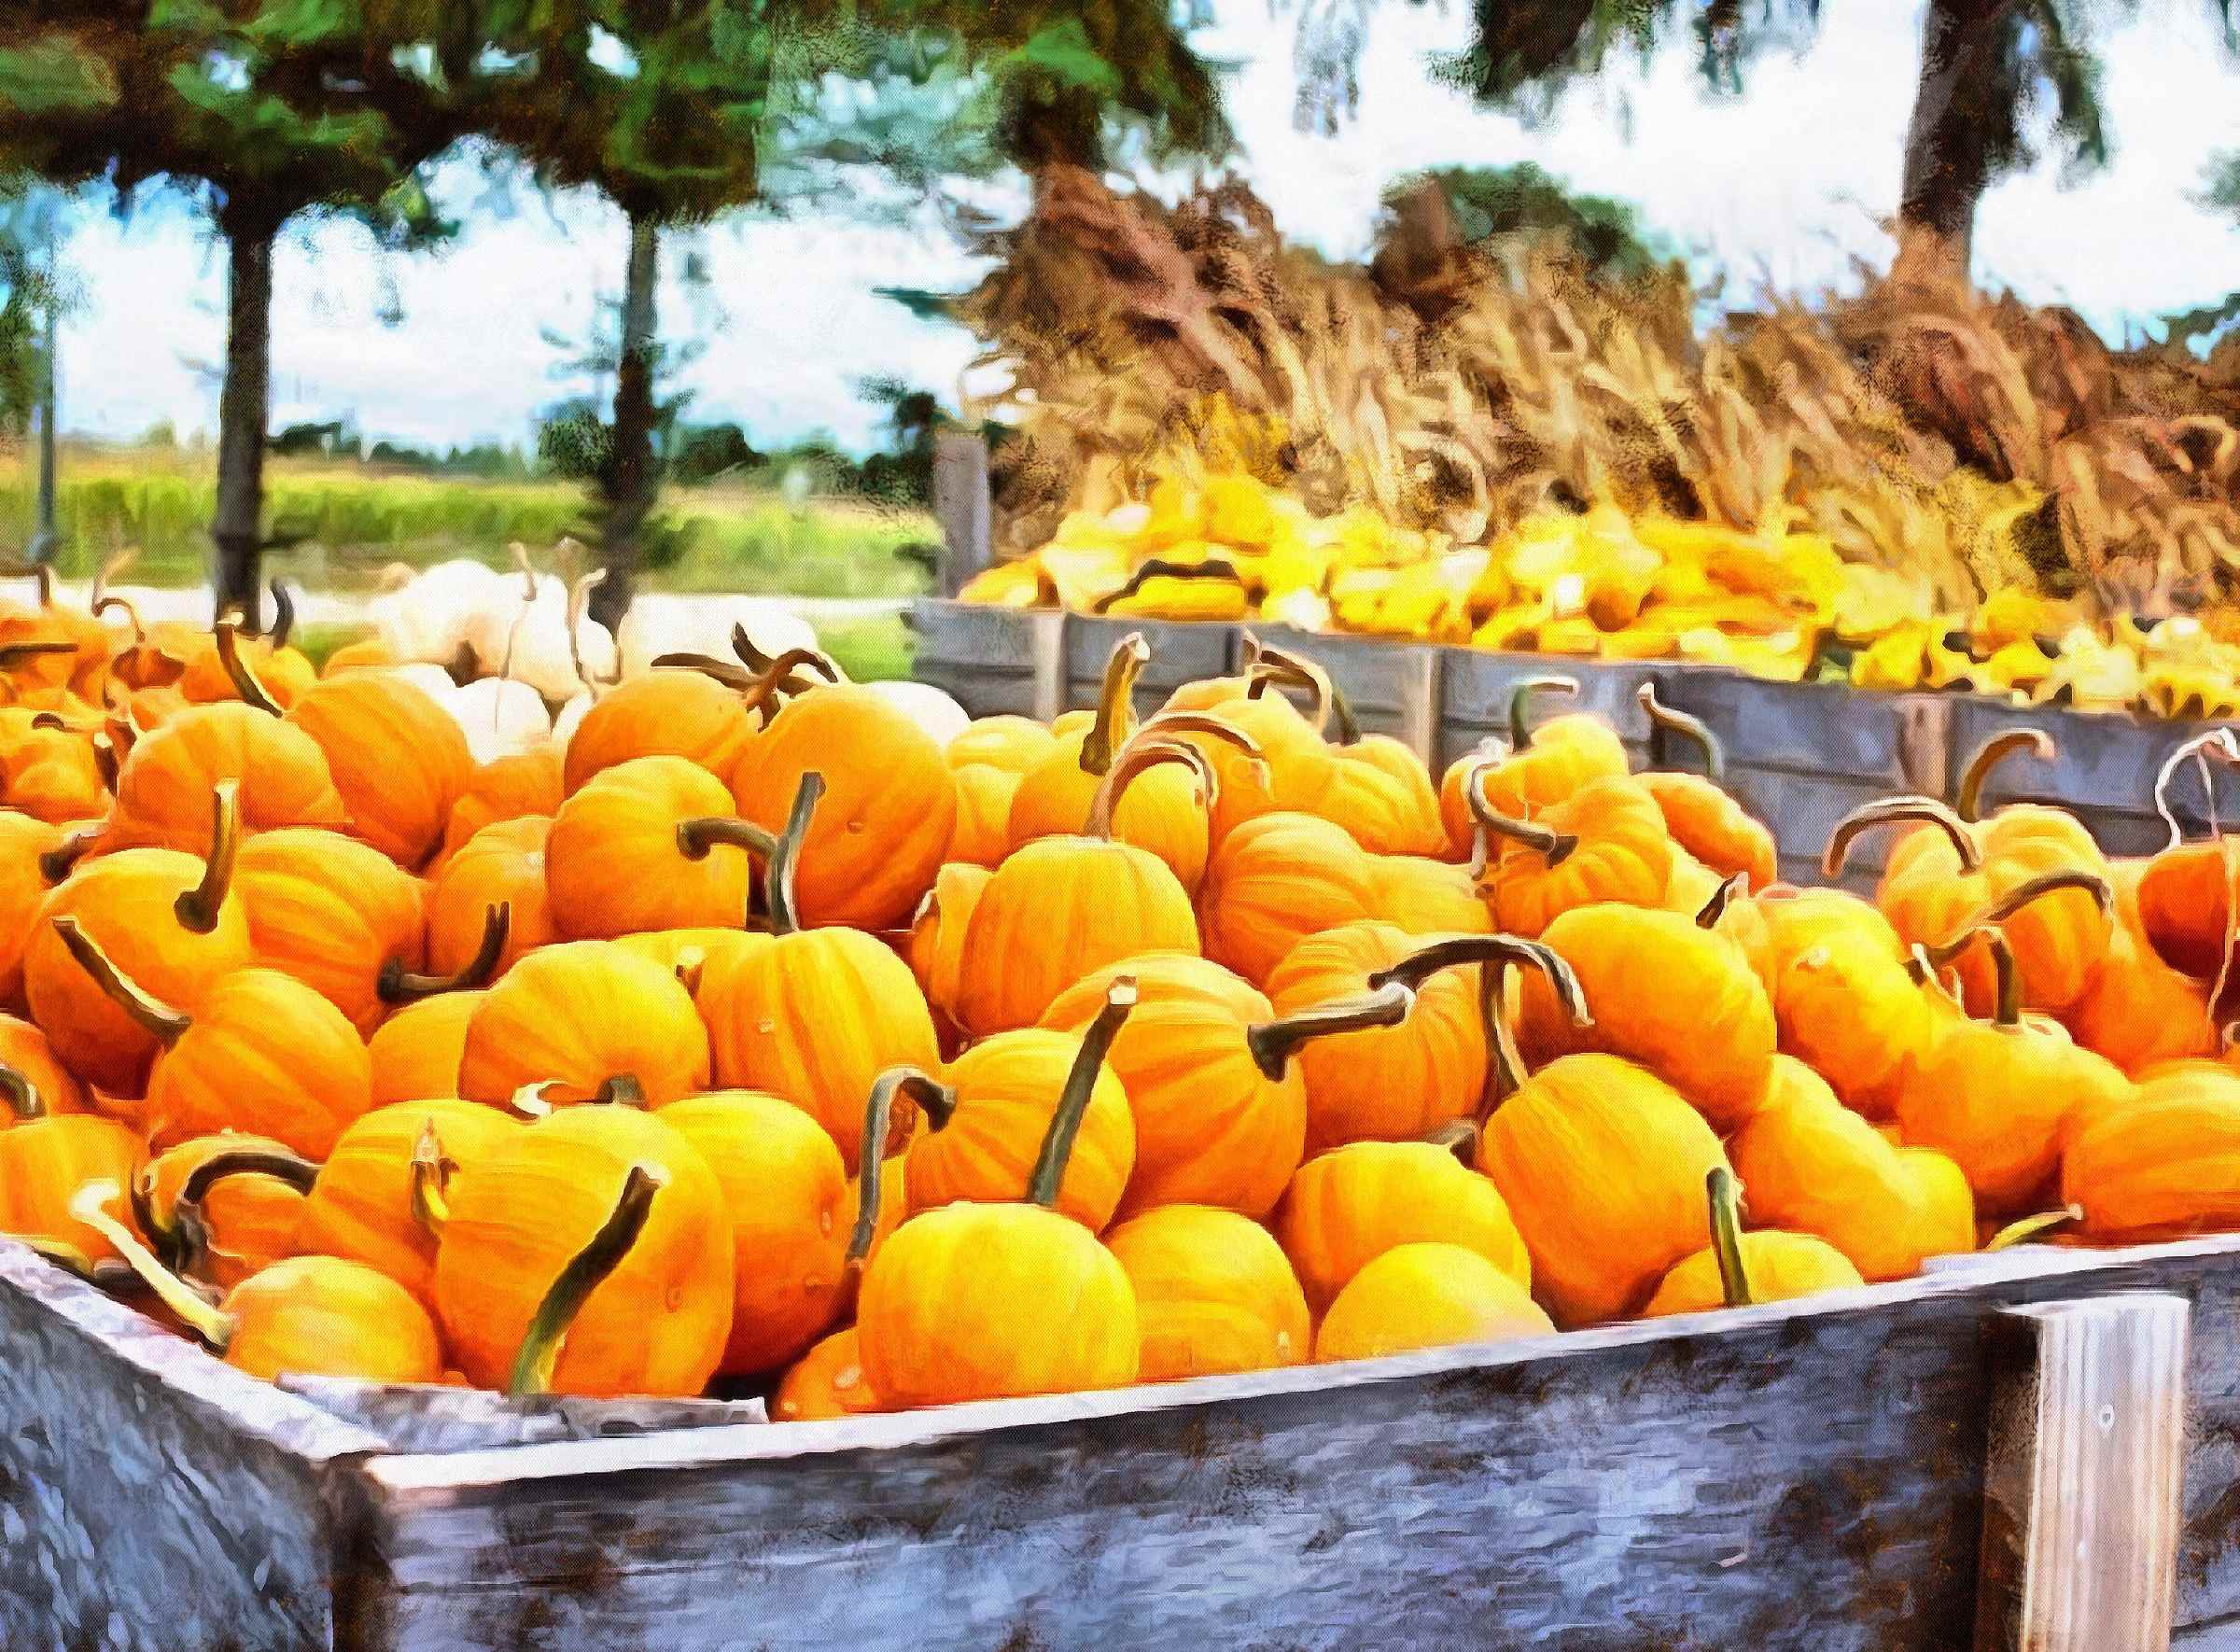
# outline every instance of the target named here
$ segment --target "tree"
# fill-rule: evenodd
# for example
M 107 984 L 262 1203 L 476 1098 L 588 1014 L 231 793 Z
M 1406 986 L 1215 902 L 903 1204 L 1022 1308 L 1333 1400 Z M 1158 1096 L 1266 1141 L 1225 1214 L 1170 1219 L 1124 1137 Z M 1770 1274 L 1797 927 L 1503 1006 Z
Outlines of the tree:
M 229 252 L 226 361 L 219 402 L 217 503 L 213 523 L 215 597 L 255 620 L 264 537 L 262 472 L 270 402 L 270 325 L 274 243 L 285 227 L 307 213 L 345 213 L 368 222 L 391 245 L 408 245 L 441 229 L 416 175 L 435 156 L 487 124 L 489 107 L 535 77 L 535 32 L 553 9 L 549 0 L 444 0 L 442 5 L 404 6 L 362 0 L 53 0 L 0 14 L 0 162 L 63 185 L 101 180 L 127 193 L 154 182 L 198 201 Z

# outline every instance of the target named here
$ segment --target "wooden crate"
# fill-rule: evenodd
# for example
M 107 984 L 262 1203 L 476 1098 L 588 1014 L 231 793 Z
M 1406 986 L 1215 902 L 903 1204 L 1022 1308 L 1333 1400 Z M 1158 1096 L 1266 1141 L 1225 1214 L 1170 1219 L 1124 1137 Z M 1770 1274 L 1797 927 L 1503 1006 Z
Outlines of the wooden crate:
M 1012 609 L 938 599 L 923 599 L 910 609 L 907 621 L 917 638 L 915 677 L 949 692 L 974 718 L 1007 713 L 1049 720 L 1064 708 L 1058 694 L 1064 616 L 1050 611 Z
M 1654 731 L 1636 700 L 1641 684 L 1660 680 L 1663 668 L 1655 663 L 1614 663 L 1449 647 L 1440 650 L 1438 732 L 1434 757 L 1435 774 L 1486 739 L 1507 737 L 1511 699 L 1516 684 L 1529 677 L 1568 677 L 1580 684 L 1576 697 L 1550 696 L 1542 702 L 1541 719 L 1570 709 L 1596 712 L 1613 724 L 1637 763 L 1649 757 Z
M 1663 702 L 1705 721 L 1726 748 L 1729 785 L 1753 814 L 1775 831 L 1783 878 L 1799 883 L 1821 883 L 1821 855 L 1835 823 L 1859 805 L 1901 792 L 1944 795 L 1951 700 L 1938 695 L 1864 694 L 1840 685 L 1771 683 L 1713 667 L 1666 666 L 1659 686 Z M 1862 838 L 1851 854 L 1843 882 L 1854 889 L 1871 889 L 1885 861 L 1891 833 L 1875 832 Z M 1659 767 L 1700 768 L 1691 742 L 1665 735 L 1653 747 L 1650 758 Z
M 1927 1649 L 1967 1645 L 1988 1612 L 1986 1645 L 2156 1648 L 2173 1619 L 2186 1646 L 2231 1645 L 2240 1602 L 2240 1239 L 2107 1253 L 2010 1253 L 1900 1284 L 1744 1310 L 1361 1364 L 819 1424 L 725 1423 L 723 1407 L 585 1407 L 532 1417 L 488 1396 L 281 1391 L 236 1375 L 16 1246 L 0 1241 L 0 1644 L 11 1648 L 539 1649 L 1182 1645 Z M 430 1404 L 458 1407 L 441 1430 L 416 1420 Z M 551 1437 L 593 1433 L 607 1413 L 629 1438 Z
M 1266 645 L 1306 657 L 1323 668 L 1349 704 L 1363 732 L 1393 735 L 1430 763 L 1435 751 L 1443 651 L 1381 638 L 1300 632 L 1285 626 L 1253 626 L 1251 632 Z
M 1238 656 L 1239 631 L 1236 625 L 1208 622 L 1163 621 L 1065 615 L 1060 698 L 1065 708 L 1094 707 L 1113 650 L 1130 633 L 1141 633 L 1151 649 L 1151 659 L 1136 683 L 1135 701 L 1140 715 L 1155 711 L 1178 687 L 1190 682 L 1229 674 Z

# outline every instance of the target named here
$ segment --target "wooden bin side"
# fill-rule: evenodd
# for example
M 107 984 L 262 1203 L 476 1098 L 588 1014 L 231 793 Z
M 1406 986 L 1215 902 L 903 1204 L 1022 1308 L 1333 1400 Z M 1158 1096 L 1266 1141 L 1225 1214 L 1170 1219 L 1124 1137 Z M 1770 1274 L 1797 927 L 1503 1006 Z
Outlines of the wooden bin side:
M 1433 757 L 1435 774 L 1489 737 L 1506 738 L 1511 696 L 1518 683 L 1533 676 L 1569 678 L 1580 683 L 1576 697 L 1547 697 L 1536 716 L 1542 720 L 1572 710 L 1595 712 L 1613 723 L 1638 767 L 1652 750 L 1654 730 L 1636 699 L 1641 684 L 1660 680 L 1663 667 L 1652 662 L 1610 662 L 1491 651 L 1461 646 L 1437 650 L 1442 657 L 1438 679 L 1438 734 Z
M 1065 616 L 1059 702 L 1065 710 L 1095 707 L 1106 667 L 1114 648 L 1131 633 L 1141 633 L 1151 649 L 1151 657 L 1138 679 L 1134 697 L 1138 714 L 1148 715 L 1158 709 L 1177 688 L 1190 682 L 1225 676 L 1239 658 L 1240 632 L 1237 625 L 1212 622 L 1111 618 L 1069 613 Z
M 1552 1648 L 1949 1648 L 1970 1641 L 1995 1374 L 1984 1350 L 2001 1309 L 2017 1302 L 2141 1289 L 2211 1299 L 2226 1339 L 2197 1338 L 2192 1370 L 2240 1361 L 2230 1337 L 2240 1243 L 2219 1241 L 1981 1270 L 1793 1304 L 1382 1362 L 850 1421 L 369 1463 L 363 1652 L 524 1642 L 565 1652 L 648 1639 L 683 1652 L 763 1636 L 794 1647 L 1145 1645 L 1526 1645 Z M 2240 1604 L 2225 1553 L 2230 1463 L 2191 1488 L 2180 1617 L 2205 1622 Z M 2201 1407 L 2205 1431 L 2240 1427 L 2228 1393 Z
M 1009 713 L 1047 721 L 1063 708 L 1058 698 L 1059 660 L 1064 617 L 1055 612 L 1004 609 L 940 599 L 921 599 L 909 609 L 908 623 L 917 638 L 914 677 L 951 693 L 973 718 Z
M 1323 667 L 1349 704 L 1363 733 L 1393 736 L 1429 763 L 1436 749 L 1442 650 L 1384 638 L 1302 632 L 1281 626 L 1254 626 L 1252 633 L 1267 646 L 1305 656 Z
M 300 1398 L 234 1371 L 11 1240 L 0 1240 L 0 1644 L 14 1652 L 97 1646 L 111 1652 L 204 1652 L 205 1648 L 326 1647 L 335 1637 L 335 1588 L 346 1571 L 347 1527 L 331 1494 L 336 1475 L 384 1444 Z

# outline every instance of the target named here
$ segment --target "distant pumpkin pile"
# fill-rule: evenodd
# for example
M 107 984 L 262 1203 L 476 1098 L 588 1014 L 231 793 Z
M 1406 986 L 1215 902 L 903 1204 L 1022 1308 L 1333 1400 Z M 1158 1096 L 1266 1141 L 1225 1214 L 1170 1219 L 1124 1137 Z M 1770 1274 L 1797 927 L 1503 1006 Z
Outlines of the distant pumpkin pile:
M 975 577 L 961 595 L 972 602 L 1143 618 L 1234 621 L 1255 616 L 1311 632 L 1335 631 L 1580 658 L 1685 660 L 1785 681 L 1834 677 L 1877 691 L 1966 690 L 2016 702 L 2198 719 L 2240 716 L 2240 637 L 2222 615 L 2147 624 L 2008 587 L 1964 613 L 1941 608 L 1925 576 L 1844 560 L 1824 534 L 1779 526 L 1757 532 L 1598 505 L 1583 513 L 1548 510 L 1481 546 L 1458 546 L 1437 534 L 1396 527 L 1365 505 L 1318 518 L 1296 497 L 1241 472 L 1192 481 L 1167 474 L 1141 502 L 1068 516 L 1046 547 Z M 1991 520 L 2024 513 L 2037 496 L 2009 483 L 2017 498 L 1990 508 Z
M 243 1370 L 594 1395 L 767 1392 L 790 1421 L 1387 1354 L 1790 1296 L 1913 1274 L 1927 1257 L 2046 1228 L 2105 1243 L 2240 1225 L 2240 1072 L 2220 1059 L 2234 869 L 2221 842 L 2112 864 L 2058 811 L 1891 800 L 1843 823 L 1832 859 L 1863 832 L 1903 828 L 1878 901 L 1775 884 L 1772 840 L 1707 774 L 1636 774 L 1604 722 L 1538 711 L 1560 680 L 1525 685 L 1510 738 L 1434 777 L 1398 742 L 1359 733 L 1314 665 L 1274 650 L 1139 717 L 1141 637 L 1119 645 L 1094 711 L 973 721 L 945 743 L 808 651 L 669 662 L 598 693 L 566 739 L 479 763 L 443 707 L 367 650 L 320 678 L 293 650 L 231 626 L 154 638 L 49 603 L 0 612 L 0 1229 L 134 1298 Z

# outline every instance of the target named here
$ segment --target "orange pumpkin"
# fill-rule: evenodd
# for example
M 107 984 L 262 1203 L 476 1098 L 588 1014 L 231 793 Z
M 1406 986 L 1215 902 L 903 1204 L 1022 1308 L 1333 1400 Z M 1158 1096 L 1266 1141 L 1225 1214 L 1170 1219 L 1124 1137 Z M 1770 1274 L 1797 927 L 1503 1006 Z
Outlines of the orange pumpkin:
M 1575 679 L 1535 676 L 1517 682 L 1510 696 L 1508 751 L 1478 771 L 1475 785 L 1466 771 L 1461 784 L 1466 801 L 1481 801 L 1486 810 L 1510 818 L 1533 819 L 1574 795 L 1592 780 L 1624 777 L 1631 766 L 1616 732 L 1599 717 L 1584 713 L 1564 714 L 1535 727 L 1530 721 L 1534 700 L 1544 693 L 1575 696 L 1580 689 Z M 1474 826 L 1478 816 L 1474 806 L 1469 819 Z
M 251 941 L 241 902 L 230 891 L 239 819 L 234 783 L 222 781 L 203 802 L 215 818 L 214 848 L 208 861 L 172 849 L 133 849 L 83 862 L 49 894 L 24 956 L 25 996 L 32 1015 L 64 1065 L 86 1083 L 110 1094 L 138 1095 L 160 1043 L 85 973 L 58 932 L 55 919 L 70 918 L 147 991 L 191 1015 L 217 979 L 251 963 Z
M 1370 858 L 1369 916 L 1413 934 L 1491 933 L 1492 920 L 1465 867 L 1424 857 L 1379 855 Z
M 419 1299 L 431 1304 L 438 1237 L 415 1211 L 442 1197 L 454 1176 L 475 1169 L 524 1127 L 498 1109 L 454 1099 L 428 1099 L 377 1107 L 352 1122 L 333 1145 L 306 1196 L 296 1237 L 302 1251 L 363 1262 L 395 1280 Z
M 1476 1253 L 1522 1285 L 1532 1282 L 1532 1262 L 1508 1206 L 1494 1184 L 1463 1166 L 1447 1147 L 1426 1142 L 1358 1141 L 1310 1159 L 1301 1166 L 1274 1217 L 1273 1231 L 1296 1273 L 1309 1305 L 1321 1313 L 1367 1264 L 1397 1246 L 1420 1241 L 1452 1244 Z
M 2217 1055 L 2221 1037 L 2211 1010 L 2208 985 L 2168 965 L 2145 931 L 2137 895 L 2149 867 L 2140 861 L 2117 861 L 2110 868 L 2117 909 L 2108 949 L 2077 1002 L 2061 1018 L 2078 1043 L 2104 1056 L 2135 1075 L 2163 1061 Z
M 1655 726 L 1692 741 L 1703 754 L 1704 773 L 1646 772 L 1636 777 L 1657 801 L 1673 842 L 1719 878 L 1743 875 L 1751 889 L 1764 889 L 1778 879 L 1777 850 L 1768 827 L 1751 817 L 1724 787 L 1725 757 L 1723 744 L 1701 720 L 1661 704 L 1653 683 L 1643 683 L 1637 700 Z
M 1528 822 L 1492 809 L 1484 788 L 1490 776 L 1482 769 L 1473 777 L 1468 790 L 1482 828 L 1500 840 L 1498 852 L 1480 875 L 1479 885 L 1499 929 L 1529 937 L 1540 935 L 1558 915 L 1575 907 L 1606 901 L 1650 907 L 1662 905 L 1673 867 L 1673 847 L 1656 800 L 1632 778 L 1590 779 Z
M 430 883 L 426 896 L 427 966 L 438 974 L 464 977 L 475 972 L 486 937 L 489 912 L 501 907 L 509 913 L 507 934 L 488 979 L 502 975 L 524 956 L 560 938 L 548 901 L 547 847 L 554 824 L 549 818 L 532 816 L 492 823 L 463 845 Z
M 1016 777 L 1023 776 L 1056 750 L 1058 737 L 1051 728 L 1031 718 L 1004 714 L 975 719 L 945 748 L 945 759 L 954 772 L 975 766 L 988 766 Z
M 1418 1242 L 1396 1246 L 1365 1264 L 1336 1296 L 1317 1331 L 1314 1358 L 1321 1363 L 1376 1358 L 1449 1345 L 1495 1342 L 1553 1334 L 1555 1326 L 1523 1284 L 1473 1251 L 1455 1244 Z
M 907 958 L 930 1006 L 953 1025 L 962 971 L 964 944 L 973 908 L 993 875 L 989 869 L 976 864 L 954 863 L 944 866 L 913 919 Z
M 2208 980 L 2224 973 L 2240 910 L 2240 860 L 2225 844 L 2220 824 L 2208 843 L 2185 844 L 2167 795 L 2174 777 L 2190 761 L 2200 763 L 2205 785 L 2213 785 L 2207 766 L 2211 758 L 2240 767 L 2240 741 L 2230 729 L 2219 728 L 2180 744 L 2164 763 L 2154 789 L 2155 806 L 2171 832 L 2168 847 L 2149 861 L 2137 876 L 2135 903 L 2138 926 L 2159 958 L 2177 971 Z
M 0 1006 L 21 1009 L 23 1001 L 22 960 L 41 907 L 51 886 L 44 860 L 62 847 L 63 835 L 59 828 L 15 810 L 0 810 Z
M 884 1409 L 863 1375 L 859 1334 L 852 1324 L 823 1337 L 786 1372 L 768 1402 L 771 1420 L 777 1422 L 833 1421 Z
M 1644 1317 L 1655 1318 L 1790 1299 L 1863 1284 L 1860 1274 L 1839 1250 L 1813 1235 L 1770 1229 L 1743 1233 L 1737 1209 L 1739 1190 L 1732 1171 L 1721 1165 L 1708 1173 L 1713 1240 L 1710 1246 L 1673 1266 L 1644 1309 Z
M 1115 1226 L 1106 1236 L 1106 1244 L 1127 1276 L 1136 1298 L 1141 1343 L 1139 1379 L 1155 1381 L 1267 1369 L 1304 1363 L 1311 1351 L 1312 1323 L 1301 1288 L 1281 1248 L 1264 1226 L 1230 1210 L 1173 1203 L 1148 1211 Z
M 1777 889 L 1744 904 L 1765 927 L 1764 945 L 1781 1048 L 1822 1074 L 1845 1104 L 1874 1121 L 1892 1117 L 1897 1093 L 1935 1036 L 1936 1019 L 1930 1000 L 1913 972 L 1906 946 L 1875 906 L 1840 890 Z
M 754 736 L 756 718 L 739 693 L 697 670 L 661 668 L 621 683 L 596 699 L 568 740 L 565 763 L 565 791 L 571 796 L 598 774 L 637 758 L 665 755 L 690 761 L 720 781 L 728 782 L 741 753 Z
M 2177 1061 L 2147 1074 L 2123 1102 L 2079 1113 L 2062 1158 L 2061 1197 L 2080 1211 L 2080 1231 L 2093 1242 L 2114 1245 L 2151 1242 L 2240 1228 L 2240 1072 L 2219 1061 Z
M 526 1085 L 544 1085 L 547 1099 L 556 1104 L 598 1100 L 635 1089 L 655 1107 L 707 1089 L 710 1073 L 708 1040 L 691 994 L 672 972 L 611 942 L 578 941 L 551 945 L 526 956 L 483 995 L 468 1022 L 458 1073 L 458 1095 L 491 1105 L 503 1104 Z
M 418 867 L 431 858 L 443 839 L 452 811 L 476 769 L 464 733 L 450 713 L 410 679 L 390 671 L 363 671 L 315 683 L 299 695 L 285 721 L 309 735 L 326 756 L 329 770 L 355 833 L 405 868 Z
M 1115 810 L 1140 776 L 1161 764 L 1183 764 L 1211 784 L 1204 760 L 1192 747 L 1155 740 L 1131 747 L 1101 779 L 1085 835 L 1038 839 L 1015 851 L 995 873 L 973 904 L 960 957 L 955 1018 L 975 1037 L 1033 1025 L 1060 992 L 1091 971 L 1146 949 L 1197 951 L 1199 932 L 1189 895 L 1167 864 L 1146 850 L 1112 837 Z
M 119 772 L 111 834 L 119 845 L 163 847 L 207 856 L 211 845 L 209 800 L 214 785 L 228 779 L 238 781 L 243 824 L 252 833 L 292 826 L 344 826 L 348 817 L 323 752 L 310 735 L 281 719 L 245 705 L 233 703 L 192 707 L 134 742 Z
M 397 980 L 424 969 L 427 962 L 423 885 L 371 847 L 332 832 L 312 828 L 289 828 L 256 835 L 240 847 L 234 884 L 245 916 L 255 962 L 298 979 L 339 1008 L 365 1036 L 377 1027 L 393 1001 Z
M 400 1007 L 384 1022 L 368 1042 L 371 1069 L 371 1103 L 377 1108 L 403 1102 L 456 1096 L 458 1070 L 468 1026 L 483 995 L 478 990 L 441 993 Z
M 742 756 L 732 779 L 739 816 L 773 833 L 781 829 L 805 774 L 822 774 L 827 794 L 803 858 L 797 907 L 804 924 L 884 929 L 902 924 L 931 886 L 953 834 L 957 789 L 937 744 L 890 702 L 869 688 L 841 685 L 812 688 L 787 703 Z
M 370 1106 L 371 1067 L 365 1045 L 338 1009 L 297 981 L 270 970 L 245 969 L 224 975 L 202 993 L 191 1014 L 155 999 L 111 960 L 76 917 L 56 917 L 55 929 L 73 958 L 114 1004 L 161 1046 L 148 1074 L 144 1121 L 152 1145 L 161 1147 L 231 1128 L 268 1137 L 310 1158 L 323 1158 L 343 1128 Z
M 88 1096 L 75 1076 L 62 1065 L 45 1036 L 32 1023 L 0 1013 L 0 1087 L 6 1087 L 14 1111 L 0 1107 L 0 1129 L 5 1129 L 17 1117 L 88 1111 Z
M 735 1287 L 732 1235 L 721 1185 L 697 1149 L 659 1117 L 625 1106 L 567 1107 L 522 1128 L 456 1180 L 441 1219 L 433 1286 L 438 1317 L 459 1366 L 478 1386 L 603 1397 L 697 1395 L 721 1366 L 731 1328 Z
M 228 1290 L 274 1262 L 297 1253 L 305 1197 L 319 1168 L 268 1138 L 228 1132 L 188 1140 L 147 1161 L 130 1185 L 135 1224 L 168 1267 Z
M 1373 898 L 1371 860 L 1342 829 L 1312 816 L 1279 811 L 1255 816 L 1222 837 L 1212 855 L 1200 898 L 1206 954 L 1253 983 L 1265 983 L 1281 960 L 1306 936 L 1369 917 Z
M 721 1191 L 733 1239 L 735 1292 L 731 1329 L 720 1370 L 728 1375 L 752 1375 L 783 1367 L 801 1357 L 841 1314 L 846 1301 L 848 1183 L 845 1161 L 830 1136 L 802 1110 L 779 1099 L 745 1092 L 730 1092 L 685 1099 L 663 1110 L 661 1117 L 706 1159 Z
M 1092 973 L 1056 999 L 1042 1018 L 1044 1028 L 1079 1035 L 1102 1012 L 1109 988 L 1123 975 L 1136 981 L 1138 1007 L 1120 1029 L 1107 1059 L 1127 1095 L 1135 1126 L 1135 1165 L 1117 1213 L 1127 1218 L 1170 1203 L 1219 1207 L 1259 1220 L 1273 1210 L 1301 1160 L 1306 1127 L 1305 1085 L 1290 1063 L 1275 1058 L 1272 1077 L 1253 1045 L 1253 1029 L 1276 1019 L 1268 1000 L 1241 979 L 1192 953 L 1142 953 Z
M 1020 781 L 1018 777 L 990 764 L 951 765 L 958 795 L 958 809 L 950 843 L 945 854 L 945 864 L 965 863 L 988 868 L 998 865 L 1012 847 L 1009 819 Z
M 1053 1119 L 1067 1113 L 1078 1113 L 1064 1179 L 1046 1204 L 1096 1232 L 1111 1224 L 1136 1161 L 1136 1137 L 1129 1099 L 1119 1078 L 1104 1069 L 1104 1057 L 1137 1001 L 1135 982 L 1121 975 L 1107 989 L 1103 1007 L 1079 1037 L 1035 1028 L 999 1034 L 967 1049 L 939 1080 L 918 1069 L 892 1068 L 873 1085 L 863 1122 L 859 1211 L 873 1205 L 869 1184 L 877 1179 L 873 1145 L 888 1140 L 896 1096 L 906 1094 L 923 1113 L 927 1127 L 910 1142 L 905 1187 L 912 1215 L 960 1201 L 1015 1202 L 1026 1187 Z
M 730 814 L 730 794 L 721 781 L 685 757 L 648 755 L 601 770 L 567 799 L 553 820 L 546 847 L 545 871 L 553 920 L 561 933 L 577 939 L 607 939 L 628 933 L 745 922 L 752 870 L 749 850 L 767 856 L 776 847 L 772 834 Z
M 11 1127 L 0 1131 L 0 1231 L 84 1274 L 98 1277 L 112 1271 L 122 1256 L 106 1237 L 73 1211 L 73 1203 L 84 1186 L 105 1182 L 120 1187 L 129 1183 L 144 1158 L 144 1145 L 131 1129 L 117 1121 L 91 1113 L 36 1113 L 19 1117 Z M 17 1107 L 28 1105 L 20 1090 L 7 1098 Z
M 841 928 L 802 929 L 796 897 L 796 872 L 805 856 L 823 784 L 813 771 L 804 779 L 768 874 L 771 935 L 750 937 L 707 959 L 694 997 L 705 1026 L 717 1085 L 781 1097 L 810 1114 L 836 1141 L 852 1174 L 857 1168 L 864 1098 L 882 1071 L 898 1066 L 933 1068 L 941 1057 L 937 1034 L 909 967 L 893 949 L 861 931 Z
M 563 801 L 562 761 L 557 748 L 547 746 L 525 752 L 499 757 L 480 767 L 469 781 L 452 809 L 437 868 L 483 827 L 500 820 L 534 816 L 553 817 Z

